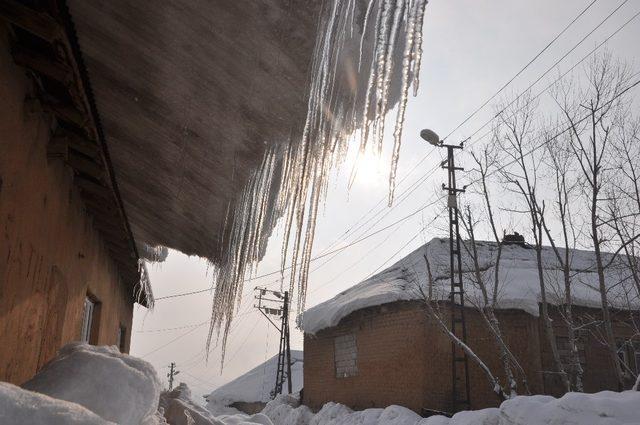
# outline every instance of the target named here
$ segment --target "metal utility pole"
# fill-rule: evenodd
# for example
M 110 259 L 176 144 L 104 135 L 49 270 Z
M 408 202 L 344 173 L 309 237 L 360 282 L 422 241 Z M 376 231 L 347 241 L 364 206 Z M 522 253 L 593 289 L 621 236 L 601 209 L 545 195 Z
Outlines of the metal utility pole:
M 272 398 L 281 393 L 286 379 L 288 386 L 288 393 L 292 394 L 291 361 L 290 351 L 289 310 L 289 295 L 287 291 L 283 293 L 262 288 L 256 287 L 256 299 L 259 303 L 255 306 L 280 333 L 280 337 L 275 387 L 271 394 Z M 270 317 L 280 317 L 282 321 L 279 328 Z
M 169 391 L 171 391 L 173 387 L 174 377 L 180 373 L 180 372 L 175 369 L 176 365 L 175 362 L 171 362 L 171 363 L 169 367 L 170 370 L 167 376 L 169 380 Z
M 461 241 L 459 227 L 459 215 L 457 199 L 457 194 L 465 191 L 465 188 L 459 189 L 456 184 L 456 170 L 464 171 L 464 168 L 455 166 L 454 153 L 456 149 L 463 149 L 463 142 L 458 145 L 452 145 L 444 144 L 432 130 L 422 130 L 421 137 L 434 146 L 447 148 L 447 159 L 441 163 L 441 167 L 448 170 L 448 185 L 442 184 L 443 190 L 447 191 L 447 204 L 449 215 L 450 278 L 451 331 L 455 337 L 467 345 L 467 336 L 464 303 L 464 291 L 462 273 L 461 248 Z M 470 387 L 468 367 L 468 358 L 465 351 L 452 341 L 452 408 L 453 412 L 470 409 Z

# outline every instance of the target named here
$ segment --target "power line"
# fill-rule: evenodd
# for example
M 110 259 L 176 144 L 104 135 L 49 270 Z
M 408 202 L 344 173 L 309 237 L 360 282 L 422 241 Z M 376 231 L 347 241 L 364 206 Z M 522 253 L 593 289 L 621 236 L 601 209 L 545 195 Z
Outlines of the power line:
M 551 88 L 573 70 L 591 56 L 617 34 L 640 15 L 639 11 L 620 26 L 612 33 L 597 45 L 566 71 L 548 85 L 535 96 L 531 99 L 532 101 L 540 97 L 540 96 Z M 492 122 L 500 115 L 501 112 L 488 120 L 473 133 L 469 137 L 469 139 L 473 138 L 475 135 Z M 477 141 L 482 139 L 492 132 L 490 130 L 475 140 Z M 523 108 L 520 107 L 515 113 Z M 506 107 L 510 106 L 513 102 L 506 106 Z
M 538 150 L 542 148 L 552 141 L 553 141 L 566 132 L 571 130 L 573 127 L 578 125 L 589 118 L 591 114 L 586 114 L 585 116 L 577 120 L 574 124 L 569 123 L 569 126 L 565 128 L 551 137 L 549 137 L 542 143 L 532 148 L 527 152 L 522 155 L 522 157 L 528 156 Z M 595 110 L 596 112 L 608 106 L 631 90 L 640 85 L 640 78 L 620 92 L 618 94 Z M 519 158 L 515 158 L 499 167 L 497 167 L 487 174 L 488 177 L 502 170 L 518 161 Z M 468 186 L 479 182 L 479 179 L 475 179 L 468 183 Z M 631 76 L 632 78 L 640 75 L 640 71 Z M 544 136 L 540 136 L 537 138 L 541 138 Z M 556 128 L 560 127 L 559 124 Z
M 441 140 L 445 140 L 472 118 L 508 86 L 519 76 L 554 43 L 594 4 L 598 0 L 593 0 L 568 24 L 540 51 L 523 67 L 510 79 L 504 84 L 491 96 L 468 116 Z
M 366 235 L 348 244 L 336 249 L 318 255 L 310 259 L 310 261 L 314 261 L 342 251 L 353 246 L 378 234 L 393 227 L 398 224 L 410 218 L 430 206 L 430 203 L 421 207 L 409 214 L 404 216 L 390 224 Z M 208 288 L 184 293 L 179 293 L 156 298 L 156 301 L 164 299 L 173 298 L 197 294 L 209 291 L 213 288 L 211 287 Z M 272 271 L 243 280 L 245 282 L 252 281 L 282 273 L 280 269 Z M 283 270 L 287 270 L 291 268 L 290 265 Z
M 528 90 L 536 84 L 601 26 L 629 0 L 624 0 L 595 27 L 530 85 L 513 100 L 498 113 L 472 134 L 472 137 L 494 120 L 510 105 L 516 101 Z M 427 172 L 401 193 L 404 197 L 391 208 L 381 210 L 365 221 L 360 223 L 353 231 L 358 230 L 383 212 L 385 213 L 364 231 L 369 230 L 387 216 L 424 182 L 439 167 L 437 166 Z M 341 251 L 350 247 L 379 233 L 390 228 L 414 215 L 414 212 L 389 225 L 340 248 L 323 253 L 311 259 L 313 261 Z M 539 93 L 536 98 L 546 91 L 584 60 L 638 16 L 640 12 L 638 12 L 595 48 L 554 82 Z M 594 0 L 566 27 L 514 77 L 514 79 L 539 56 L 597 1 Z M 158 300 L 187 296 L 210 291 L 215 287 L 211 287 L 185 293 L 179 293 L 156 298 Z M 291 268 L 289 266 L 284 268 L 246 279 L 245 282 L 275 275 Z M 400 182 L 407 178 L 433 151 L 431 151 L 420 160 Z M 355 224 L 349 228 L 335 241 L 328 246 L 335 245 L 341 237 L 350 233 Z M 385 198 L 368 211 L 363 218 L 372 212 Z M 456 129 L 460 127 L 470 118 L 466 118 Z M 503 90 L 509 82 L 495 94 Z M 489 132 L 476 140 L 484 138 Z M 494 95 L 490 100 L 496 97 Z M 447 137 L 451 136 L 452 132 Z
M 141 356 L 140 357 L 140 358 L 144 358 L 149 356 L 150 355 L 175 342 L 192 333 L 208 322 L 206 322 L 197 326 L 182 334 L 166 343 L 147 353 Z
M 476 110 L 445 137 L 445 139 L 458 129 L 487 104 L 492 100 L 537 59 L 541 55 L 585 13 L 598 0 L 593 0 L 559 33 L 514 76 Z M 587 34 L 538 78 L 532 84 L 507 106 L 511 105 L 518 99 L 528 90 L 536 84 L 556 66 L 570 54 L 624 5 L 629 1 L 625 0 L 611 12 L 595 27 Z M 570 70 L 574 69 L 577 65 L 583 61 L 592 53 L 600 47 L 629 23 L 639 15 L 636 14 L 613 33 L 579 62 L 573 66 Z M 424 183 L 430 172 L 428 171 L 408 188 L 404 192 L 413 187 L 409 194 L 413 192 L 420 184 Z M 472 137 L 492 121 L 496 119 L 500 114 L 496 114 L 494 117 L 473 133 Z M 386 217 L 392 209 L 398 206 L 402 202 L 400 201 L 391 208 L 389 208 L 382 218 Z M 422 163 L 431 152 L 430 152 L 410 171 L 409 175 L 421 163 Z M 373 216 L 366 221 L 368 222 L 385 210 L 381 210 Z M 367 223 L 363 222 L 355 229 L 356 231 Z M 553 83 L 544 90 L 538 94 L 538 96 L 551 87 Z M 438 167 L 436 166 L 434 170 L 431 170 L 431 175 Z M 568 72 L 555 81 L 557 81 L 565 76 Z M 374 206 L 365 216 L 375 208 Z M 381 221 L 377 220 L 374 225 Z M 347 234 L 349 230 L 342 234 Z M 483 134 L 482 138 L 487 136 Z M 376 206 L 380 204 L 381 200 Z

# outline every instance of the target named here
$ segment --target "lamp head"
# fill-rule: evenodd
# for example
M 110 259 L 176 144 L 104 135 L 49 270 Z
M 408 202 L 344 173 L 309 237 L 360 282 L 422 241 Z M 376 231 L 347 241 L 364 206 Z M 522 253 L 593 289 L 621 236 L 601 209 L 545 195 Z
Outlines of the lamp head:
M 441 142 L 438 135 L 433 131 L 429 129 L 423 129 L 420 133 L 421 138 L 422 138 L 426 141 L 432 145 L 437 146 L 439 146 Z

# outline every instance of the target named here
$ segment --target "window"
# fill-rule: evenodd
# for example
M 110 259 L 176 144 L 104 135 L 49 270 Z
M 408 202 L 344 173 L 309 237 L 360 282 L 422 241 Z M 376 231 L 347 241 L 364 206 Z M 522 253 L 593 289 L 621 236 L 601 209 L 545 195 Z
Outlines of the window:
M 628 341 L 620 341 L 617 343 L 618 349 L 617 351 L 623 374 L 629 376 L 634 372 L 636 373 L 640 373 L 640 343 L 636 342 Z
M 334 359 L 336 375 L 337 378 L 343 378 L 355 376 L 357 375 L 357 347 L 355 334 L 348 334 L 334 338 Z
M 81 337 L 81 341 L 86 343 L 90 343 L 91 339 L 91 334 L 93 323 L 93 318 L 95 310 L 95 302 L 88 296 L 85 297 L 84 306 L 82 324 Z
M 121 353 L 125 353 L 126 351 L 126 327 L 122 326 L 119 326 L 118 330 L 117 339 L 116 345 L 117 345 Z
M 558 352 L 561 362 L 569 368 L 576 367 L 572 363 L 572 359 L 571 348 L 569 342 L 569 338 L 562 336 L 557 336 L 556 341 Z M 584 369 L 586 362 L 585 347 L 585 343 L 586 335 L 582 333 L 577 333 L 576 338 L 576 346 L 578 354 L 579 361 L 582 368 Z

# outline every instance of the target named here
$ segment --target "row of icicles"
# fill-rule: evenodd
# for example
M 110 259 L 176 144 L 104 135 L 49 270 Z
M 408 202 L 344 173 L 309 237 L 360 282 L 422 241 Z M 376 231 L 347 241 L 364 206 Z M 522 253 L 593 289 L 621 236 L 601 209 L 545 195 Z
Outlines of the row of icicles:
M 342 162 L 348 149 L 348 142 L 357 129 L 361 130 L 359 146 L 362 153 L 370 142 L 378 152 L 382 151 L 385 118 L 390 109 L 397 103 L 389 184 L 389 206 L 393 201 L 396 173 L 409 88 L 417 92 L 422 49 L 422 26 L 427 0 L 332 0 L 323 14 L 324 20 L 319 24 L 324 27 L 317 39 L 314 51 L 305 125 L 300 139 L 290 140 L 266 152 L 260 167 L 254 172 L 239 201 L 225 222 L 229 239 L 223 243 L 222 262 L 216 270 L 214 298 L 207 347 L 208 352 L 215 333 L 218 339 L 222 330 L 222 365 L 224 358 L 227 338 L 236 307 L 240 305 L 244 279 L 254 271 L 265 252 L 268 238 L 278 219 L 284 217 L 284 239 L 281 256 L 282 277 L 289 261 L 290 270 L 289 293 L 296 294 L 297 314 L 304 311 L 315 226 L 320 202 L 326 195 L 329 170 Z M 354 45 L 358 56 L 353 55 Z

